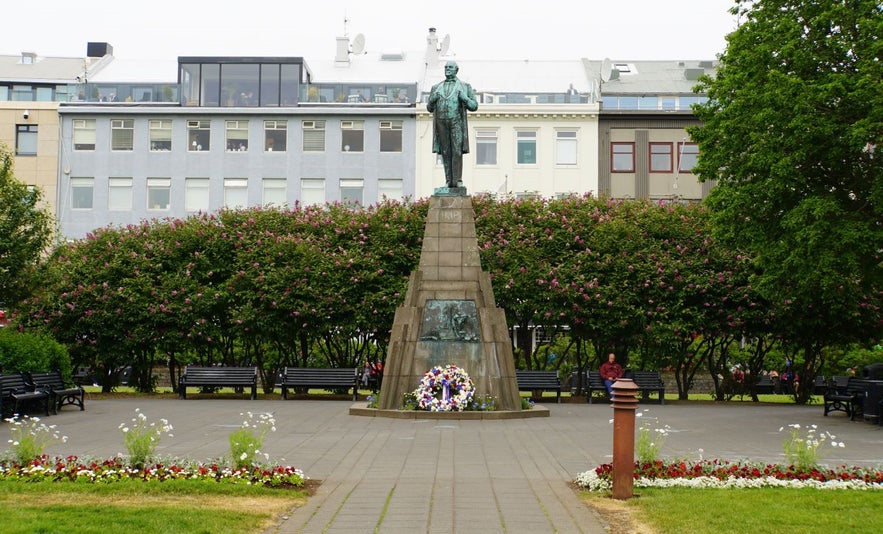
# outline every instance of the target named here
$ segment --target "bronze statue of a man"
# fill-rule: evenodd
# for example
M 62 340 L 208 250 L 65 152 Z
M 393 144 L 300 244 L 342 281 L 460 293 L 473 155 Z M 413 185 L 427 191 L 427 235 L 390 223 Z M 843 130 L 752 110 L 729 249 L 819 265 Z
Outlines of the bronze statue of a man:
M 444 166 L 447 187 L 460 187 L 462 179 L 462 155 L 469 152 L 469 146 L 467 122 L 467 111 L 477 111 L 478 105 L 473 89 L 468 83 L 463 82 L 456 77 L 459 69 L 455 61 L 448 61 L 445 66 L 445 80 L 432 87 L 426 110 L 433 114 L 433 152 L 441 155 Z

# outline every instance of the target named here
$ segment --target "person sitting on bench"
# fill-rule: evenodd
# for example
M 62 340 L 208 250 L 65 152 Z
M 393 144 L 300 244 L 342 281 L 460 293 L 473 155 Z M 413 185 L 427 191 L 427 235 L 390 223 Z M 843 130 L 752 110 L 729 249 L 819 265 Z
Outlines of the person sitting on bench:
M 612 397 L 613 393 L 612 386 L 615 381 L 622 377 L 623 371 L 622 367 L 615 360 L 615 354 L 611 352 L 608 356 L 608 361 L 604 363 L 600 366 L 600 374 L 603 379 L 608 392 L 608 395 Z

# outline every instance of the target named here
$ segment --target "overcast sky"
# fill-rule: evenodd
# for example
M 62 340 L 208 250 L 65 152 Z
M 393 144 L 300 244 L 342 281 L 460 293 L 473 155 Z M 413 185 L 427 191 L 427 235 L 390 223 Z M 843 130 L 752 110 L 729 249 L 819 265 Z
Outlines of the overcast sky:
M 21 52 L 35 52 L 40 56 L 83 57 L 87 42 L 110 42 L 117 58 L 174 60 L 179 56 L 298 56 L 316 60 L 334 59 L 336 36 L 364 34 L 367 52 L 423 51 L 429 27 L 436 27 L 440 39 L 450 34 L 450 52 L 466 59 L 623 59 L 641 60 L 674 59 L 714 59 L 725 47 L 725 35 L 737 27 L 735 18 L 727 12 L 735 0 L 571 0 L 547 1 L 488 0 L 386 1 L 320 0 L 307 2 L 292 0 L 147 0 L 143 2 L 79 2 L 68 0 L 42 0 L 35 2 L 7 2 L 2 9 L 4 22 L 0 38 L 0 54 L 15 55 Z

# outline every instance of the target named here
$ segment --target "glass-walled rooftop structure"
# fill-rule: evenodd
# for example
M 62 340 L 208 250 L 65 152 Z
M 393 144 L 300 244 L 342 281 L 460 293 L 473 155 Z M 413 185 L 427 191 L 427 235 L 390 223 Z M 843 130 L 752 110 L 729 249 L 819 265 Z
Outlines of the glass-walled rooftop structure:
M 301 92 L 300 85 L 309 83 L 311 76 L 301 57 L 270 58 L 266 57 L 179 57 L 179 83 L 181 90 L 181 104 L 185 106 L 226 107 L 266 107 L 297 106 Z

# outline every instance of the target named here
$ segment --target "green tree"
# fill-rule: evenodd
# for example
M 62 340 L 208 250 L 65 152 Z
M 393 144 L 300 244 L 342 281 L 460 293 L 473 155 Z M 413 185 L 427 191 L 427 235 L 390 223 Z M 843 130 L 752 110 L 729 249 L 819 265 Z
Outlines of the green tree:
M 13 156 L 5 145 L 0 144 L 0 299 L 8 306 L 12 307 L 28 295 L 32 286 L 29 282 L 30 277 L 51 240 L 52 232 L 52 217 L 40 204 L 42 196 L 40 190 L 30 188 L 15 178 L 13 172 Z
M 824 365 L 823 347 L 880 336 L 880 297 L 883 286 L 883 224 L 883 177 L 880 154 L 873 154 L 883 135 L 883 45 L 883 11 L 878 0 L 850 0 L 839 2 L 807 2 L 796 0 L 739 1 L 733 11 L 743 22 L 731 33 L 716 76 L 700 80 L 700 90 L 706 92 L 710 100 L 694 109 L 702 125 L 688 129 L 701 151 L 696 171 L 702 180 L 717 180 L 718 184 L 708 199 L 719 234 L 738 250 L 747 250 L 756 262 L 755 286 L 778 311 L 783 342 L 804 357 L 798 367 L 805 390 L 798 393 L 798 401 L 807 401 L 815 373 Z

